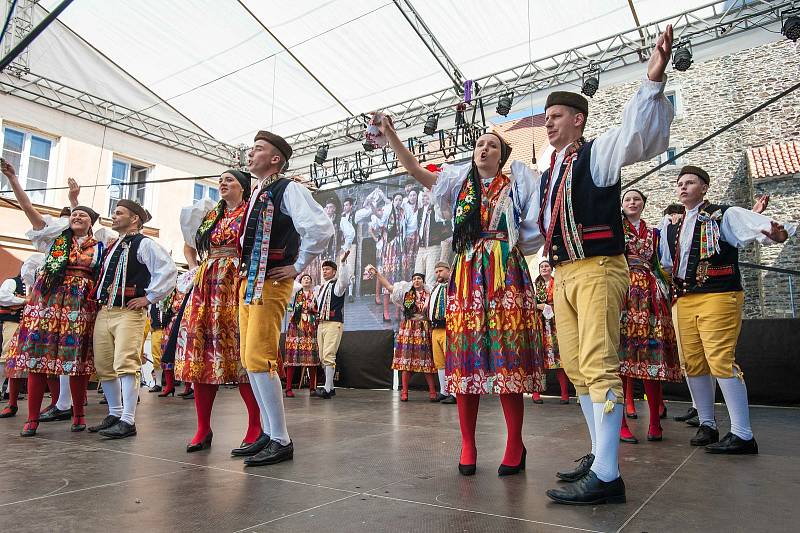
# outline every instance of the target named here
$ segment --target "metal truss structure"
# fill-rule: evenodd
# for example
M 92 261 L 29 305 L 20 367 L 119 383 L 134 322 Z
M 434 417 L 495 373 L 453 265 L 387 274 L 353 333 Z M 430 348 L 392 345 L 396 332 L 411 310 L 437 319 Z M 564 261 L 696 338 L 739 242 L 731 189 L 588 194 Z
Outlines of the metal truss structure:
M 14 12 L 11 17 L 3 39 L 2 47 L 0 47 L 0 57 L 3 57 L 10 52 L 19 41 L 33 29 L 33 9 L 38 0 L 17 0 L 16 4 L 11 0 L 6 0 L 7 11 L 14 7 Z M 6 69 L 13 74 L 20 75 L 29 72 L 28 51 L 26 48 Z
M 580 80 L 584 71 L 590 68 L 606 71 L 647 60 L 656 39 L 668 24 L 675 26 L 675 44 L 690 41 L 694 48 L 750 30 L 763 27 L 780 21 L 781 12 L 791 8 L 794 3 L 790 0 L 719 0 L 691 10 L 574 48 L 474 80 L 481 88 L 478 95 L 486 104 L 511 90 L 518 97 L 559 85 Z M 437 112 L 441 118 L 456 114 L 455 106 L 463 101 L 463 96 L 454 86 L 443 90 L 411 99 L 385 108 L 386 113 L 391 114 L 397 128 L 410 128 L 422 125 L 429 114 Z M 286 137 L 297 156 L 310 155 L 320 143 L 334 147 L 348 144 L 359 138 L 364 127 L 364 115 L 351 117 Z

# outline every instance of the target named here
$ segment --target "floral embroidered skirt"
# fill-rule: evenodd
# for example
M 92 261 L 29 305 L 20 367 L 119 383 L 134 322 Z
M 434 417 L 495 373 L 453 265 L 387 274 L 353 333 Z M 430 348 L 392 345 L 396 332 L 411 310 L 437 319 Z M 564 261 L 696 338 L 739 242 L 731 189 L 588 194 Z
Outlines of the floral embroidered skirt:
M 193 289 L 187 300 L 178 334 L 174 367 L 176 379 L 207 384 L 222 384 L 238 381 L 244 372 L 241 365 L 239 353 L 238 302 L 238 260 L 230 257 L 209 258 L 201 265 L 196 275 Z
M 95 285 L 93 280 L 80 276 L 66 275 L 61 285 L 46 294 L 42 292 L 43 278 L 39 278 L 34 285 L 29 304 L 25 306 L 16 338 L 11 344 L 6 364 L 7 375 L 20 378 L 24 372 L 43 373 L 57 375 L 90 375 L 94 372 L 93 349 L 93 333 L 98 304 L 89 298 Z
M 403 253 L 402 236 L 385 243 L 382 252 L 382 274 L 392 283 L 403 279 Z
M 318 366 L 320 363 L 318 351 L 316 322 L 309 320 L 301 320 L 297 322 L 290 320 L 287 327 L 285 342 L 284 366 Z
M 544 369 L 557 369 L 562 368 L 558 347 L 555 318 L 545 319 L 539 311 L 538 314 L 542 325 L 543 355 Z
M 454 271 L 448 291 L 446 366 L 449 393 L 483 394 L 526 393 L 543 391 L 543 361 L 542 326 L 536 316 L 534 289 L 525 259 L 515 246 L 504 258 L 497 241 L 487 240 L 475 245 L 472 255 L 458 254 L 454 262 Z
M 659 288 L 655 277 L 649 270 L 641 268 L 631 268 L 630 273 L 631 285 L 625 301 L 620 324 L 621 329 L 619 355 L 620 356 L 620 376 L 642 379 L 679 382 L 683 380 L 677 350 L 677 343 L 672 321 L 669 303 Z
M 426 320 L 419 320 L 403 319 L 395 339 L 394 353 L 392 363 L 392 370 L 431 373 L 435 373 L 436 369 L 433 359 L 431 343 L 430 322 Z

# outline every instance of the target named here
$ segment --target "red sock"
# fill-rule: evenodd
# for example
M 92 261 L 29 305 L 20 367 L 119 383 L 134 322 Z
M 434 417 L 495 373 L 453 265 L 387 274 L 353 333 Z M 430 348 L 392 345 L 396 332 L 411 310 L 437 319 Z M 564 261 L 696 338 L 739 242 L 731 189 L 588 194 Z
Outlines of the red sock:
M 70 390 L 73 406 L 73 423 L 76 424 L 83 423 L 82 419 L 84 418 L 85 412 L 85 403 L 89 377 L 88 375 L 77 375 L 69 377 L 70 386 Z
M 660 423 L 660 409 L 662 401 L 662 386 L 660 381 L 652 380 L 644 380 L 643 382 L 648 404 L 650 417 L 649 424 L 649 435 L 660 435 L 662 430 Z
M 429 397 L 434 397 L 437 395 L 437 391 L 436 386 L 434 380 L 434 374 L 430 373 L 424 373 L 425 378 L 428 385 L 429 393 Z
M 635 413 L 636 411 L 633 395 L 633 378 L 622 376 L 623 386 L 623 392 L 625 399 L 625 409 L 626 413 Z
M 246 406 L 248 414 L 248 430 L 242 442 L 249 444 L 253 444 L 263 432 L 261 424 L 260 413 L 259 407 L 255 397 L 250 383 L 239 383 L 238 390 Z
M 630 429 L 627 423 L 625 415 L 623 416 L 620 430 L 620 438 L 624 438 L 629 439 L 635 438 Z
M 28 423 L 33 423 L 35 428 L 39 426 L 37 420 L 41 410 L 45 389 L 47 382 L 46 374 L 30 372 L 27 379 L 28 395 Z
M 197 431 L 190 444 L 198 444 L 205 439 L 207 435 L 211 432 L 211 415 L 214 401 L 219 386 L 216 384 L 193 383 L 198 424 Z
M 286 368 L 285 366 L 286 376 L 286 391 L 291 391 L 292 389 L 292 384 L 295 368 L 294 366 L 287 366 Z
M 309 367 L 309 390 L 315 390 L 317 386 L 317 369 L 319 369 L 315 366 L 313 367 Z
M 521 463 L 523 450 L 522 430 L 524 411 L 523 397 L 521 393 L 515 394 L 500 394 L 500 398 L 507 427 L 507 441 L 506 448 L 502 463 L 507 466 L 516 466 Z
M 407 395 L 408 391 L 409 384 L 411 373 L 412 372 L 407 371 L 402 371 L 401 376 L 401 380 L 402 392 L 406 393 Z
M 562 400 L 569 400 L 568 384 L 569 382 L 566 374 L 563 368 L 556 369 L 556 376 L 558 380 L 560 385 L 561 395 Z
M 174 371 L 171 369 L 164 369 L 165 387 L 163 392 L 172 392 L 175 388 L 174 375 Z
M 468 394 L 456 393 L 457 404 L 462 440 L 462 448 L 459 463 L 463 465 L 472 465 L 476 464 L 477 452 L 475 440 L 475 435 L 477 416 L 479 407 L 480 395 L 476 394 Z
M 9 382 L 8 389 L 9 397 L 8 406 L 18 406 L 18 400 L 22 384 L 25 380 L 25 378 L 9 378 Z
M 47 376 L 46 378 L 47 386 L 51 396 L 51 402 L 48 408 L 55 406 L 58 400 L 60 392 L 60 382 L 58 376 Z

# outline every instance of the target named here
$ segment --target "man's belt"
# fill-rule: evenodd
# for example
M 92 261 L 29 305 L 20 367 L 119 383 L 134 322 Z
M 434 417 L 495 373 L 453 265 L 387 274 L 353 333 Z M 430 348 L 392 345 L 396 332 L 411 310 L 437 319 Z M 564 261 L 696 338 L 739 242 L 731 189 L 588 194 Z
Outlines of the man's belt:
M 504 231 L 491 230 L 481 231 L 480 238 L 483 239 L 488 239 L 504 241 L 508 241 L 508 233 Z
M 209 259 L 226 258 L 237 258 L 239 255 L 237 246 L 219 246 L 217 247 L 211 247 L 208 256 Z

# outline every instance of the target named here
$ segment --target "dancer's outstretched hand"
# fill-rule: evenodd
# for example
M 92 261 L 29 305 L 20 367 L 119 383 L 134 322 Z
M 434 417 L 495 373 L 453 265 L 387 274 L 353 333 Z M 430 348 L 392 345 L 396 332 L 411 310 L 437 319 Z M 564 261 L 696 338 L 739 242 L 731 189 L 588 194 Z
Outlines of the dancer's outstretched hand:
M 672 53 L 673 35 L 673 29 L 672 25 L 668 25 L 665 31 L 659 37 L 654 48 L 649 61 L 647 74 L 650 81 L 663 81 L 665 69 L 671 58 Z
M 788 233 L 784 226 L 774 221 L 771 221 L 771 227 L 769 231 L 765 230 L 761 232 L 768 237 L 773 241 L 777 243 L 785 242 L 788 238 Z

